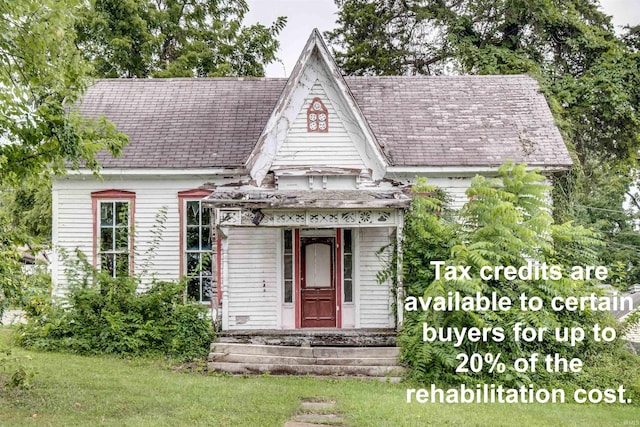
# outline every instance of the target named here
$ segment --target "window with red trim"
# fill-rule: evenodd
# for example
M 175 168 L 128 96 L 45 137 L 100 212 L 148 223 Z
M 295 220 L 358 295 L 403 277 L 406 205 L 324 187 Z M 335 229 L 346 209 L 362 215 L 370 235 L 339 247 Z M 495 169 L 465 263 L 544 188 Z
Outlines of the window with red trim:
M 320 98 L 316 97 L 311 102 L 307 110 L 307 132 L 328 132 L 329 122 L 328 111 L 324 104 Z
M 189 298 L 201 302 L 211 302 L 214 290 L 213 258 L 210 210 L 202 207 L 201 199 L 211 192 L 206 190 L 190 190 L 179 193 L 181 208 L 181 262 L 182 274 L 187 277 L 187 294 Z
M 132 231 L 135 197 L 135 193 L 116 190 L 108 190 L 92 193 L 92 199 L 94 215 L 94 264 L 102 270 L 108 271 L 112 277 L 128 276 L 132 273 L 133 259 L 133 235 Z

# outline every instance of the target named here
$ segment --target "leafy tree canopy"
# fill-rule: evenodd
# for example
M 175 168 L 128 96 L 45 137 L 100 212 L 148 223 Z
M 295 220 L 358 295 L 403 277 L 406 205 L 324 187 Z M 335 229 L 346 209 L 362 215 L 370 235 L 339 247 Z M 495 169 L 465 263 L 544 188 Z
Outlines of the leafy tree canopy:
M 285 26 L 286 18 L 280 17 L 268 27 L 260 24 L 245 26 L 241 23 L 248 10 L 246 0 L 91 0 L 82 11 L 82 18 L 77 25 L 79 46 L 87 58 L 94 62 L 97 77 L 194 77 L 217 76 L 264 76 L 264 65 L 274 61 L 279 44 L 276 37 Z
M 18 247 L 29 242 L 28 231 L 39 233 L 38 227 L 49 222 L 38 222 L 36 200 L 42 196 L 41 188 L 33 184 L 35 177 L 48 177 L 52 173 L 61 173 L 69 167 L 88 167 L 97 171 L 99 166 L 95 156 L 103 148 L 117 156 L 128 139 L 106 120 L 87 120 L 75 113 L 71 107 L 79 98 L 90 81 L 91 68 L 83 59 L 75 43 L 75 27 L 81 0 L 0 0 L 0 207 L 4 210 L 0 214 L 0 314 L 9 302 L 16 302 L 32 284 L 22 273 L 21 252 Z M 7 213 L 18 207 L 10 202 L 28 204 L 29 215 L 19 214 L 14 219 Z M 15 195 L 25 185 L 35 192 L 22 201 Z M 41 211 L 48 212 L 47 203 Z
M 112 125 L 105 121 L 86 121 L 68 109 L 79 97 L 89 83 L 90 68 L 83 60 L 75 44 L 74 28 L 79 2 L 75 0 L 56 1 L 52 0 L 26 0 L 20 1 L 0 0 L 0 90 L 0 184 L 5 185 L 18 182 L 24 177 L 51 170 L 63 171 L 69 163 L 73 166 L 85 165 L 96 169 L 95 153 L 104 148 L 117 155 L 126 141 L 126 136 L 118 133 Z
M 327 33 L 339 64 L 346 74 L 368 75 L 441 74 L 445 73 L 488 74 L 529 73 L 538 79 L 575 161 L 573 170 L 555 181 L 554 215 L 561 220 L 573 219 L 601 230 L 606 241 L 634 242 L 632 216 L 622 211 L 625 196 L 634 182 L 640 141 L 640 54 L 638 50 L 638 27 L 627 28 L 620 37 L 615 34 L 609 17 L 600 11 L 597 0 L 335 0 L 339 8 L 337 29 Z M 629 247 L 625 257 L 620 246 L 603 248 L 602 255 L 613 263 L 622 262 L 630 266 L 632 277 L 640 279 L 640 271 L 634 266 L 639 248 Z M 612 249 L 620 255 L 612 259 Z
M 624 348 L 621 339 L 610 343 L 596 342 L 591 335 L 575 345 L 548 337 L 540 341 L 529 342 L 515 341 L 514 326 L 518 323 L 551 331 L 558 328 L 579 326 L 590 331 L 594 325 L 611 326 L 616 323 L 608 311 L 593 310 L 575 311 L 553 310 L 550 303 L 553 297 L 582 296 L 597 292 L 590 281 L 573 279 L 569 273 L 574 266 L 598 265 L 598 249 L 602 244 L 598 236 L 591 231 L 571 223 L 556 224 L 551 217 L 544 177 L 535 172 L 528 172 L 523 165 L 504 165 L 499 172 L 499 178 L 493 179 L 477 176 L 467 192 L 468 202 L 457 212 L 449 212 L 434 188 L 421 181 L 415 187 L 416 196 L 406 218 L 403 263 L 405 292 L 409 297 L 446 298 L 450 292 L 457 292 L 463 297 L 474 297 L 478 294 L 487 297 L 507 298 L 513 303 L 509 310 L 437 310 L 432 308 L 407 311 L 400 336 L 403 358 L 411 367 L 414 378 L 427 383 L 498 383 L 509 386 L 534 383 L 538 386 L 553 384 L 568 388 L 586 387 L 595 380 L 602 387 L 612 387 L 623 378 L 625 386 L 636 395 L 640 390 L 634 387 L 640 375 L 640 369 L 628 369 L 637 365 L 637 356 L 633 356 Z M 527 357 L 532 354 L 557 354 L 565 358 L 580 358 L 585 364 L 580 375 L 551 374 L 544 369 L 520 373 L 513 369 L 513 362 L 520 357 Z M 442 339 L 424 342 L 424 325 L 436 329 L 490 328 L 504 332 L 504 339 L 465 340 L 460 344 Z M 506 266 L 525 268 L 531 265 L 553 266 L 561 272 L 561 276 L 545 278 L 534 274 L 507 279 L 503 276 L 482 280 L 479 273 L 483 267 Z M 460 353 L 499 355 L 506 366 L 504 371 L 456 372 Z M 464 266 L 470 271 L 469 276 L 454 279 L 438 278 L 430 261 L 442 261 L 447 266 Z M 518 300 L 523 293 L 527 298 L 538 297 L 543 303 L 541 310 L 522 310 Z M 395 262 L 391 262 L 381 278 L 395 277 Z

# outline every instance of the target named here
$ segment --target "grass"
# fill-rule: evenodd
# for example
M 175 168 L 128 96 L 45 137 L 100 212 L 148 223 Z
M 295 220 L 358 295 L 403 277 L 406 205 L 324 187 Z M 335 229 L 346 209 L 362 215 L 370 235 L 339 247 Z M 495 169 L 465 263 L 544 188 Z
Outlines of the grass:
M 319 379 L 308 377 L 253 376 L 239 377 L 180 372 L 169 368 L 165 362 L 147 359 L 127 360 L 105 357 L 85 357 L 54 353 L 37 353 L 14 348 L 14 355 L 30 357 L 23 363 L 36 373 L 31 389 L 0 394 L 0 425 L 7 426 L 281 426 L 299 410 L 302 399 L 330 399 L 336 401 L 336 410 L 341 413 L 349 426 L 579 426 L 640 425 L 640 407 L 628 405 L 526 404 L 513 405 L 485 404 L 406 404 L 406 385 L 371 381 Z M 8 346 L 10 331 L 0 329 L 0 348 Z

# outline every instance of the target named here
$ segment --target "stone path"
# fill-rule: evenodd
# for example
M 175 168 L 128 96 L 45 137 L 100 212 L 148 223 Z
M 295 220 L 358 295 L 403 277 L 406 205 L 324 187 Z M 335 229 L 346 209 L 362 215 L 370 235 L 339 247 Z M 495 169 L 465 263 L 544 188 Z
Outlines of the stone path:
M 301 407 L 297 414 L 284 424 L 284 427 L 309 427 L 332 426 L 344 426 L 344 420 L 341 415 L 334 410 L 336 401 L 320 398 L 312 398 L 310 399 L 304 399 L 301 404 Z

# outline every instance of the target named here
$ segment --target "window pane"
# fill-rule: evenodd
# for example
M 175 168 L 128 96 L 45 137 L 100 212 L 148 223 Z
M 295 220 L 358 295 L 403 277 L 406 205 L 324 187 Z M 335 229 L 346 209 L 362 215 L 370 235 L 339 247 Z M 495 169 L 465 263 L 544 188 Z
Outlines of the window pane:
M 212 257 L 210 253 L 204 253 L 200 254 L 201 259 L 202 271 L 204 274 L 208 274 L 210 275 L 212 271 Z
M 205 276 L 202 280 L 202 301 L 205 302 L 211 301 L 211 300 L 213 293 L 213 284 L 211 276 Z
M 293 257 L 291 254 L 288 254 L 284 255 L 284 279 L 287 280 L 291 280 L 293 277 L 293 269 L 292 267 Z
M 118 277 L 129 276 L 129 257 L 128 253 L 120 253 L 115 255 L 116 265 L 115 267 L 116 271 L 116 276 Z
M 187 295 L 189 299 L 192 299 L 198 301 L 200 300 L 200 282 L 199 278 L 190 279 L 187 285 Z
M 101 254 L 100 259 L 100 266 L 101 270 L 108 271 L 113 277 L 115 271 L 114 264 L 114 255 L 112 254 Z
M 201 249 L 204 250 L 210 250 L 212 246 L 211 245 L 210 227 L 202 227 L 201 238 Z
M 191 276 L 193 276 L 200 271 L 199 262 L 199 254 L 195 253 L 188 253 L 187 256 L 187 274 Z
M 284 245 L 285 253 L 291 253 L 292 251 L 292 230 L 284 230 L 284 238 L 283 236 L 284 241 Z
M 100 225 L 113 225 L 113 202 L 100 202 Z
M 199 225 L 200 221 L 199 219 L 200 201 L 187 201 L 187 206 L 186 225 Z
M 345 255 L 344 258 L 344 279 L 352 279 L 352 269 L 353 265 L 352 260 L 352 255 Z
M 284 297 L 284 302 L 287 303 L 292 303 L 293 301 L 293 284 L 291 280 L 285 280 L 284 287 L 285 294 Z
M 116 216 L 117 224 L 123 226 L 128 226 L 128 221 L 129 211 L 128 202 L 117 202 L 115 203 L 116 209 Z
M 127 251 L 129 246 L 128 235 L 128 227 L 117 227 L 115 230 L 115 246 L 116 250 L 122 250 Z
M 347 254 L 347 248 L 346 244 L 347 240 L 347 234 L 345 230 L 345 253 L 343 257 L 343 267 L 344 289 L 344 302 L 353 302 L 353 255 L 349 252 Z M 351 244 L 351 239 L 349 239 L 349 244 Z M 348 234 L 351 235 L 350 231 Z
M 210 220 L 210 209 L 204 208 L 202 206 L 200 207 L 201 211 L 201 224 L 207 226 L 209 226 L 211 221 Z
M 188 226 L 187 229 L 187 239 L 186 246 L 187 250 L 198 250 L 199 248 L 199 231 L 198 227 Z
M 109 228 L 103 227 L 100 230 L 100 251 L 109 251 L 113 250 L 113 243 L 114 237 L 113 232 L 113 228 L 107 227 Z
M 344 285 L 344 301 L 347 302 L 353 302 L 353 291 L 352 280 L 346 280 L 345 278 Z
M 351 230 L 344 230 L 344 240 L 343 245 L 344 249 L 343 253 L 352 253 L 352 235 Z
M 305 287 L 309 288 L 313 287 L 330 288 L 332 284 L 331 259 L 331 246 L 323 243 L 311 243 L 306 246 L 305 267 Z

